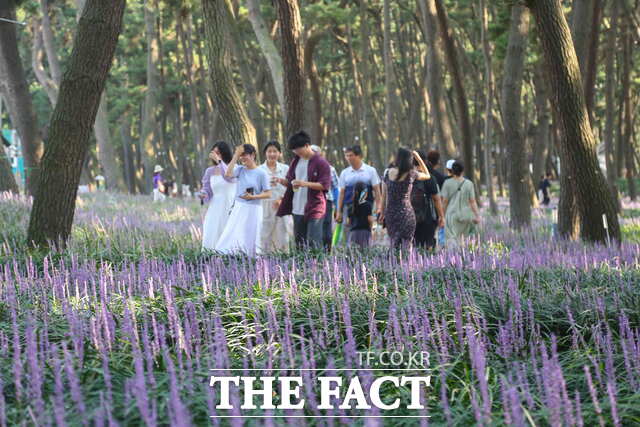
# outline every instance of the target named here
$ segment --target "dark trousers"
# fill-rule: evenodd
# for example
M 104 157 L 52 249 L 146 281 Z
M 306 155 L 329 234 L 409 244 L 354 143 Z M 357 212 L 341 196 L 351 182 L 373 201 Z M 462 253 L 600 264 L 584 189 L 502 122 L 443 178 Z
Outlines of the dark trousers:
M 437 222 L 427 220 L 423 222 L 417 223 L 414 235 L 415 246 L 430 249 L 434 248 L 436 244 L 435 235 L 437 227 Z
M 293 215 L 294 225 L 294 235 L 296 247 L 298 249 L 304 249 L 307 247 L 318 248 L 322 247 L 323 241 L 323 224 L 324 218 L 305 220 L 304 215 Z
M 332 231 L 333 209 L 333 201 L 326 200 L 326 213 L 323 219 L 323 243 L 325 250 L 329 251 L 331 248 L 333 234 Z

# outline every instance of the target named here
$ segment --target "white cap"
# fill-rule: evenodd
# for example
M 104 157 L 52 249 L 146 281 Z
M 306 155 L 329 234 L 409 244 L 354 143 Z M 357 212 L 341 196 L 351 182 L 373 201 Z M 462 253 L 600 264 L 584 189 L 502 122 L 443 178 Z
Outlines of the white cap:
M 311 150 L 315 152 L 316 153 L 320 153 L 321 150 L 320 147 L 314 144 L 310 146 Z
M 446 169 L 447 169 L 451 170 L 455 161 L 454 159 L 451 159 L 446 162 Z
M 154 169 L 154 173 L 158 173 L 163 171 L 163 169 L 160 165 L 156 165 Z

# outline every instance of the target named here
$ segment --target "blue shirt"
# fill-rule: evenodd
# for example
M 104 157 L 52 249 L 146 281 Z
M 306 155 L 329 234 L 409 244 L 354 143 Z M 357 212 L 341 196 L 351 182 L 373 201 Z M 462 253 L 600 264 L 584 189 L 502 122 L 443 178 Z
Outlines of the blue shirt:
M 258 199 L 254 200 L 246 200 L 239 197 L 246 193 L 247 188 L 253 188 L 253 195 L 258 195 L 271 189 L 268 176 L 266 172 L 260 168 L 248 169 L 244 166 L 236 166 L 233 172 L 234 177 L 238 179 L 236 190 L 236 201 L 246 203 L 257 205 L 261 205 L 262 200 Z

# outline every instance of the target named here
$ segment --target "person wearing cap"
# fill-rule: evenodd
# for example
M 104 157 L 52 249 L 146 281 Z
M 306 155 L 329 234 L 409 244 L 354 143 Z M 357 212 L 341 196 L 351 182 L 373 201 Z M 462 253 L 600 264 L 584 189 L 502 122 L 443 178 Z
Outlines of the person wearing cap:
M 331 251 L 333 233 L 332 232 L 334 205 L 335 200 L 337 199 L 337 195 L 339 191 L 339 179 L 335 168 L 330 163 L 331 177 L 331 188 L 326 194 L 326 200 L 327 204 L 326 211 L 323 221 L 323 242 L 324 246 L 327 251 Z M 324 157 L 323 153 L 320 147 L 316 145 L 312 145 L 311 148 L 314 152 Z
M 263 220 L 261 241 L 264 252 L 275 251 L 285 251 L 289 249 L 289 245 L 293 231 L 293 220 L 291 215 L 280 217 L 276 216 L 279 207 L 287 187 L 279 182 L 286 177 L 290 166 L 278 161 L 282 156 L 281 145 L 276 141 L 270 141 L 262 148 L 266 161 L 259 167 L 266 172 L 270 179 L 271 190 L 272 194 L 270 199 L 263 201 Z
M 350 166 L 342 171 L 339 178 L 339 183 L 340 191 L 338 201 L 338 207 L 336 211 L 336 222 L 342 223 L 344 218 L 348 217 L 354 198 L 354 191 L 355 185 L 359 182 L 363 182 L 367 185 L 369 202 L 376 205 L 374 212 L 378 215 L 378 221 L 382 221 L 382 207 L 381 180 L 375 168 L 365 163 L 364 164 L 362 149 L 358 144 L 344 149 L 345 158 Z M 342 225 L 345 235 L 345 241 L 349 242 L 349 226 Z
M 263 210 L 262 201 L 271 198 L 271 187 L 267 173 L 258 167 L 256 160 L 256 148 L 249 144 L 245 144 L 237 147 L 225 173 L 226 178 L 236 178 L 236 195 L 232 209 L 224 229 L 216 245 L 215 250 L 224 254 L 241 253 L 251 256 L 262 252 L 261 241 L 261 231 L 263 219 Z M 243 165 L 236 166 L 239 160 Z
M 159 165 L 155 165 L 154 169 L 153 186 L 153 201 L 155 202 L 160 201 L 164 201 L 166 197 L 163 193 L 164 193 L 164 181 L 162 177 L 161 173 L 164 169 Z
M 294 221 L 294 236 L 297 249 L 302 249 L 306 247 L 321 248 L 323 244 L 323 221 L 326 211 L 326 192 L 330 190 L 331 182 L 330 165 L 324 158 L 311 149 L 311 138 L 306 132 L 301 131 L 289 137 L 288 148 L 294 152 L 295 156 L 290 165 L 286 178 L 280 181 L 287 189 L 281 203 L 277 214 L 278 216 L 293 215 Z

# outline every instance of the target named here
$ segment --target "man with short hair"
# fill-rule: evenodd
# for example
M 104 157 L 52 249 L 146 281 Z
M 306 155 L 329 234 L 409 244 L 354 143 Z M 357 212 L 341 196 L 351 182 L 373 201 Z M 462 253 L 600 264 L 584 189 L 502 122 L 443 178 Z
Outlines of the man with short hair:
M 340 191 L 338 199 L 338 207 L 336 211 L 336 222 L 342 223 L 344 218 L 348 218 L 349 211 L 353 203 L 354 191 L 355 185 L 359 182 L 363 182 L 368 186 L 369 201 L 376 204 L 375 212 L 381 220 L 382 208 L 381 203 L 382 199 L 381 194 L 381 180 L 375 168 L 363 162 L 363 154 L 360 145 L 355 145 L 344 149 L 345 158 L 350 166 L 343 170 L 339 178 L 339 183 Z M 345 241 L 349 243 L 349 227 L 344 224 L 343 228 L 345 235 Z
M 330 166 L 324 158 L 312 150 L 310 136 L 302 130 L 289 138 L 287 147 L 294 152 L 295 156 L 291 163 L 286 178 L 279 178 L 278 182 L 287 187 L 276 216 L 294 215 L 294 233 L 296 245 L 298 249 L 308 246 L 321 249 L 323 241 L 323 221 L 326 210 L 326 192 L 330 190 L 331 182 Z
M 440 154 L 437 150 L 432 150 L 428 152 L 426 159 L 427 159 L 426 164 L 431 175 L 434 176 L 439 187 L 441 188 L 446 178 L 444 174 L 443 174 L 437 169 L 440 164 Z

